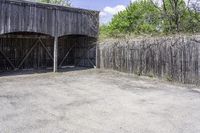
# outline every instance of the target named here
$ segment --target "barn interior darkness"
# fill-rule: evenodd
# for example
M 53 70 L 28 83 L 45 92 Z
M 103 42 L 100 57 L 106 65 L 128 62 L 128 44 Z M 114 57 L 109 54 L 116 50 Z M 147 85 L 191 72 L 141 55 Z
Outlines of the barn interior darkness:
M 49 35 L 42 34 L 29 32 L 17 32 L 5 34 L 0 36 L 0 72 L 19 70 L 24 69 L 22 70 L 37 69 L 53 69 L 53 60 L 54 38 Z M 64 68 L 68 66 L 75 66 L 88 67 L 90 68 L 95 66 L 96 46 L 96 38 L 86 36 L 82 35 L 66 35 L 58 38 L 58 68 Z

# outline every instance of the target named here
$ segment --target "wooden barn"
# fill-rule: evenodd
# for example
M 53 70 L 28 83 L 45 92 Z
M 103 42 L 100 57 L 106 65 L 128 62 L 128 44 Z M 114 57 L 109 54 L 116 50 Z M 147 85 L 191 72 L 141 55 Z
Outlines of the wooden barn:
M 0 72 L 6 71 L 10 71 L 22 69 L 53 69 L 55 73 L 58 68 L 62 68 L 66 66 L 70 66 L 93 67 L 96 65 L 96 42 L 98 38 L 99 22 L 99 12 L 95 11 L 75 8 L 54 5 L 23 1 L 13 0 L 0 0 Z

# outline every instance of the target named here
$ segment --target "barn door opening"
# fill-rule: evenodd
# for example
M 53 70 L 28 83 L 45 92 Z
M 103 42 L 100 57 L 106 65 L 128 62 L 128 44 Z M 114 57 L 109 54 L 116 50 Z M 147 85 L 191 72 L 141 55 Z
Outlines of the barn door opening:
M 47 35 L 35 33 L 27 33 L 21 32 L 23 33 L 12 33 L 0 36 L 0 72 L 5 71 L 9 71 L 23 69 L 46 69 L 51 68 L 52 70 L 53 64 L 53 38 Z
M 52 69 L 53 59 L 53 48 L 51 48 L 51 44 L 49 47 L 47 41 L 49 40 L 38 38 L 37 37 L 36 41 L 29 50 L 25 53 L 23 58 L 18 67 L 18 69 L 19 69 L 25 65 L 26 67 L 25 62 L 29 60 L 33 61 L 32 62 L 32 66 L 33 64 L 32 68 L 30 65 L 30 68 L 37 69 Z M 31 65 L 31 62 L 30 63 Z
M 58 42 L 58 59 L 59 65 L 58 63 L 59 68 L 64 68 L 68 66 L 83 67 L 90 68 L 94 68 L 96 65 L 96 43 L 97 39 L 95 38 L 90 37 L 81 35 L 69 35 L 61 37 L 60 37 Z

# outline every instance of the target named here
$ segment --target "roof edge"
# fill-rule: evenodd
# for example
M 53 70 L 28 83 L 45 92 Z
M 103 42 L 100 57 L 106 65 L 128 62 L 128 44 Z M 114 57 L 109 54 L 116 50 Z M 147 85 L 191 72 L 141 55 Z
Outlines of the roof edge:
M 77 12 L 75 11 L 82 12 L 89 12 L 98 13 L 99 15 L 100 11 L 93 10 L 80 8 L 72 7 L 68 7 L 60 5 L 54 4 L 45 3 L 39 2 L 35 2 L 23 0 L 18 1 L 20 0 L 1 0 L 1 2 L 9 3 L 24 4 L 29 4 L 37 6 L 43 6 L 47 8 L 50 8 L 60 10 L 58 9 L 62 10 L 60 9 L 64 10 L 73 11 Z

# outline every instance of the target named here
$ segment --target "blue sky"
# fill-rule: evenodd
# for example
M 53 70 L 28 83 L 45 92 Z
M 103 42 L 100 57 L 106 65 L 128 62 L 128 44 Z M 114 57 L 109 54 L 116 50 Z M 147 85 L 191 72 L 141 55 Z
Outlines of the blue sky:
M 131 0 L 71 0 L 72 6 L 75 7 L 83 8 L 88 9 L 96 10 L 101 11 L 100 16 L 100 21 L 101 25 L 103 23 L 107 23 L 111 20 L 112 16 L 120 11 L 124 10 L 126 6 L 130 3 Z

